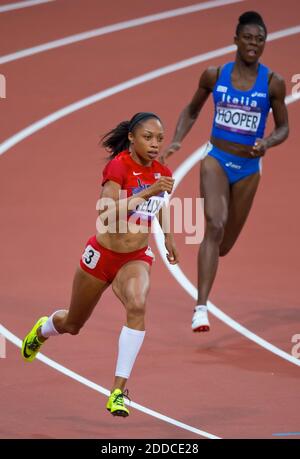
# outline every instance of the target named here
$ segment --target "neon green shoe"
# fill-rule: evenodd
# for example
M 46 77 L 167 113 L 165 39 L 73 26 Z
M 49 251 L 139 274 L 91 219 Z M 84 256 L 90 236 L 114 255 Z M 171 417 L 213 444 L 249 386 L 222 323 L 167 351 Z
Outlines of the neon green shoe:
M 124 401 L 124 397 L 125 397 L 130 400 L 128 396 L 128 390 L 124 391 L 123 393 L 121 389 L 115 389 L 110 395 L 108 401 L 106 405 L 107 410 L 114 416 L 117 416 L 126 417 L 129 415 L 129 411 L 126 407 Z
M 27 361 L 33 361 L 39 351 L 42 344 L 38 339 L 37 333 L 37 329 L 45 323 L 48 319 L 46 316 L 39 319 L 32 329 L 24 339 L 22 343 L 22 351 L 21 351 L 23 358 Z

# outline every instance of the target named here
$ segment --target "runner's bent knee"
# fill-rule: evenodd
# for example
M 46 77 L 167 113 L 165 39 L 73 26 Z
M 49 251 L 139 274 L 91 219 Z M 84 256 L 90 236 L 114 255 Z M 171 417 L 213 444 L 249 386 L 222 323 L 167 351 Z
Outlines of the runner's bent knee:
M 127 312 L 131 314 L 132 315 L 145 315 L 146 298 L 144 294 L 142 293 L 135 293 L 128 295 L 126 300 L 126 304 L 125 304 Z
M 207 226 L 206 227 L 206 232 L 208 237 L 212 239 L 216 242 L 221 243 L 223 239 L 225 230 L 226 219 L 225 218 L 215 217 L 207 217 L 206 222 Z

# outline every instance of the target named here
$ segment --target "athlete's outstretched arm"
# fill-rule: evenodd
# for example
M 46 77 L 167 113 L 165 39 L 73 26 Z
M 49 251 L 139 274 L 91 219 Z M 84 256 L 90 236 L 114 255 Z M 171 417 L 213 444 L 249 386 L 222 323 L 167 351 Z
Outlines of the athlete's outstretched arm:
M 286 103 L 285 104 L 286 88 L 285 83 L 283 78 L 277 74 L 274 74 L 270 84 L 270 99 L 271 105 L 273 112 L 273 116 L 275 124 L 275 128 L 269 136 L 263 139 L 257 139 L 256 143 L 253 148 L 253 156 L 263 156 L 268 148 L 281 144 L 287 138 L 289 134 L 289 130 L 288 113 Z
M 175 133 L 171 144 L 164 152 L 161 157 L 161 162 L 168 158 L 171 154 L 180 149 L 182 141 L 188 133 L 194 124 L 201 110 L 213 89 L 214 86 L 217 80 L 218 69 L 215 67 L 209 67 L 201 75 L 198 87 L 191 101 L 183 110 L 180 114 L 176 127 Z

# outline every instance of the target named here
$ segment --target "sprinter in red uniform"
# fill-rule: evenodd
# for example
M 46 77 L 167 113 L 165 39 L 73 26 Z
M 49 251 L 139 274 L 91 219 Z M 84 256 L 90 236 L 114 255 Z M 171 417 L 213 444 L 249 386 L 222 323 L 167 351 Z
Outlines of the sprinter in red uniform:
M 158 214 L 161 224 L 162 210 L 167 200 L 167 195 L 171 193 L 174 181 L 169 169 L 157 161 L 164 134 L 162 123 L 157 115 L 147 112 L 138 113 L 129 121 L 122 122 L 102 138 L 102 144 L 110 153 L 110 160 L 103 171 L 102 192 L 98 203 L 99 215 L 97 223 L 97 234 L 89 239 L 74 277 L 71 302 L 69 309 L 56 311 L 49 317 L 41 317 L 23 341 L 22 354 L 25 360 L 32 361 L 39 351 L 42 344 L 51 336 L 67 333 L 76 335 L 91 315 L 103 292 L 111 285 L 114 292 L 126 309 L 126 322 L 120 334 L 117 364 L 113 386 L 106 408 L 114 416 L 128 416 L 129 411 L 124 402 L 127 393 L 124 389 L 145 336 L 145 306 L 150 284 L 150 270 L 154 257 L 148 243 L 153 217 Z M 178 263 L 178 256 L 172 233 L 165 231 L 165 242 L 168 261 L 172 264 Z

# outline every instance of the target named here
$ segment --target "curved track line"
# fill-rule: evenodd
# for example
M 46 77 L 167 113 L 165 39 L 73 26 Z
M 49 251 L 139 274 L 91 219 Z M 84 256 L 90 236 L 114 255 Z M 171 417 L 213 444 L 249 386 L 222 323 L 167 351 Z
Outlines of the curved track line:
M 189 59 L 161 68 L 125 82 L 77 102 L 66 107 L 46 117 L 24 129 L 0 144 L 0 155 L 4 153 L 13 146 L 34 133 L 60 119 L 82 108 L 130 88 L 159 77 L 213 58 L 219 56 L 231 53 L 235 50 L 235 46 L 232 45 L 193 57 Z M 243 327 L 228 316 L 211 303 L 210 310 L 215 312 L 222 321 L 256 343 L 299 366 L 300 362 L 298 360 L 254 334 L 249 330 Z M 295 34 L 300 33 L 300 26 L 296 26 L 291 28 L 285 29 L 272 33 L 268 36 L 268 41 L 272 41 L 278 39 Z M 193 292 L 195 288 L 181 271 L 182 278 L 189 290 Z M 299 93 L 293 96 L 289 96 L 288 101 L 290 103 L 299 99 Z M 187 167 L 191 158 L 190 156 L 183 164 Z M 175 266 L 172 268 L 179 268 Z
M 208 300 L 208 308 L 211 313 L 236 331 L 257 344 L 269 351 L 297 366 L 300 366 L 300 360 L 294 357 L 255 334 L 227 315 L 212 303 Z M 157 220 L 155 220 L 155 230 L 154 234 L 157 246 L 162 259 L 167 268 L 182 287 L 189 293 L 191 297 L 197 300 L 197 290 L 196 288 L 185 275 L 178 265 L 170 265 L 167 261 L 166 256 L 166 252 L 163 233 Z M 173 175 L 175 183 L 173 194 L 178 186 L 185 176 L 203 157 L 205 153 L 206 144 L 204 144 L 185 160 L 176 170 Z M 300 93 L 286 97 L 286 103 L 289 104 L 300 100 Z
M 111 33 L 163 20 L 193 13 L 201 11 L 244 1 L 245 0 L 211 0 L 205 2 L 196 4 L 186 7 L 179 8 L 126 21 L 80 33 L 46 43 L 33 47 L 25 49 L 6 55 L 0 57 L 0 64 L 11 62 L 22 58 L 30 56 L 53 49 L 79 42 Z
M 37 6 L 41 4 L 53 2 L 55 0 L 30 0 L 26 1 L 18 2 L 0 6 L 0 13 L 14 10 L 21 9 L 34 6 Z
M 181 422 L 150 409 L 131 401 L 129 402 L 129 406 L 144 413 L 167 423 L 205 438 L 214 439 L 220 439 L 220 437 L 198 429 Z M 51 367 L 69 377 L 90 388 L 107 396 L 109 396 L 110 392 L 109 390 L 68 369 L 42 354 L 43 353 L 39 353 L 36 358 Z M 22 347 L 22 341 L 3 326 L 0 323 L 0 333 L 8 340 L 20 348 Z
M 114 87 L 66 107 L 33 124 L 1 144 L 0 149 L 0 155 L 25 138 L 57 120 L 84 107 L 117 93 L 129 88 L 143 83 L 175 71 L 218 56 L 231 53 L 235 50 L 235 46 L 230 46 L 206 53 L 184 61 L 153 71 Z M 52 367 L 72 378 L 93 389 L 108 396 L 108 390 L 69 370 L 40 353 L 37 358 Z M 132 402 L 130 406 L 164 421 L 207 438 L 212 438 L 216 439 L 220 438 L 172 419 L 154 411 Z M 268 41 L 274 40 L 300 32 L 300 26 L 295 27 L 279 31 L 269 35 Z M 18 347 L 21 347 L 21 340 L 0 324 L 0 333 Z M 218 310 L 223 318 L 219 317 L 222 320 L 228 317 L 222 311 Z M 187 284 L 193 290 L 194 287 L 186 277 Z M 231 321 L 234 323 L 243 329 L 236 321 Z M 298 100 L 298 94 L 292 98 Z M 210 310 L 215 307 L 211 303 Z M 278 352 L 283 352 L 279 348 Z M 245 329 L 251 334 L 253 333 Z
M 231 45 L 202 54 L 193 57 L 146 73 L 142 75 L 114 86 L 71 104 L 45 117 L 23 129 L 0 144 L 0 156 L 8 150 L 26 138 L 58 120 L 79 110 L 121 92 L 157 78 L 217 57 L 232 53 L 236 49 L 235 45 Z M 273 41 L 285 37 L 300 33 L 300 25 L 285 29 L 269 34 L 268 41 Z

